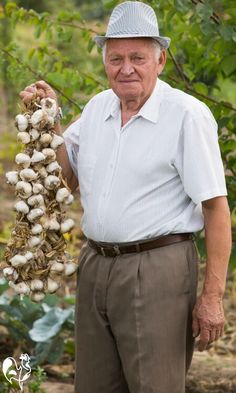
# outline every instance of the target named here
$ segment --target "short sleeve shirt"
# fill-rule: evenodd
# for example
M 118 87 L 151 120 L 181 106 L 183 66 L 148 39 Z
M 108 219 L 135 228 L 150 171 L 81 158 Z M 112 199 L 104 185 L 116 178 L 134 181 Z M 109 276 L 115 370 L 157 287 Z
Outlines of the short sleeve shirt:
M 65 142 L 71 166 L 79 181 L 81 200 L 84 211 L 81 222 L 82 229 L 87 237 L 97 241 L 116 242 L 123 242 L 146 239 L 171 233 L 196 232 L 203 228 L 203 219 L 201 205 L 202 201 L 227 194 L 223 166 L 219 148 L 216 122 L 208 107 L 201 101 L 157 79 L 156 85 L 151 95 L 137 114 L 122 127 L 121 118 L 120 101 L 112 90 L 107 90 L 93 97 L 86 106 L 80 119 L 73 123 L 64 133 Z

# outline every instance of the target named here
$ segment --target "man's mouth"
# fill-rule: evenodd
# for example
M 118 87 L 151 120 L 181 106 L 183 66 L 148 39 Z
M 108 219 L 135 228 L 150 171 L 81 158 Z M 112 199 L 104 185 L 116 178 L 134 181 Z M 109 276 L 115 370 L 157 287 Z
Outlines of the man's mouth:
M 138 80 L 120 80 L 119 83 L 129 83 L 140 82 Z

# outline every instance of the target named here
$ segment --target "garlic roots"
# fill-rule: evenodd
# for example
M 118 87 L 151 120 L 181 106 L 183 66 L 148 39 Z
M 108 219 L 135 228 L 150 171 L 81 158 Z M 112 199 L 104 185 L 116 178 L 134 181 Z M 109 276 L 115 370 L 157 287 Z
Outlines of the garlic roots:
M 4 262 L 1 266 L 4 276 L 16 293 L 22 296 L 27 294 L 34 302 L 41 302 L 47 293 L 55 293 L 59 288 L 62 275 L 69 276 L 77 270 L 77 264 L 70 260 L 65 250 L 66 244 L 64 233 L 70 232 L 74 225 L 74 221 L 67 217 L 63 206 L 72 203 L 74 198 L 62 177 L 62 169 L 56 158 L 56 151 L 64 142 L 63 138 L 54 132 L 54 118 L 57 113 L 57 102 L 50 98 L 42 98 L 37 97 L 25 107 L 25 112 L 16 116 L 15 123 L 18 130 L 17 138 L 24 146 L 24 150 L 16 155 L 15 160 L 18 169 L 6 173 L 7 183 L 15 186 L 17 199 L 14 208 L 16 212 L 16 223 L 5 251 Z

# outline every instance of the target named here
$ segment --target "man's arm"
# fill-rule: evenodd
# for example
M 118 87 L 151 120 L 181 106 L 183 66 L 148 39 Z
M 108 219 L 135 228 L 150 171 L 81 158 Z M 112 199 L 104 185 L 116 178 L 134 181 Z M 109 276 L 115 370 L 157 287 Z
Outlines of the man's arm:
M 224 322 L 224 315 L 222 301 L 225 287 L 228 263 L 231 250 L 232 239 L 231 238 L 231 228 L 230 213 L 226 196 L 212 198 L 203 202 L 202 203 L 205 227 L 205 239 L 207 258 L 205 279 L 202 294 L 198 299 L 193 311 L 193 334 L 195 337 L 200 334 L 199 351 L 206 349 L 207 344 L 217 339 L 223 334 Z

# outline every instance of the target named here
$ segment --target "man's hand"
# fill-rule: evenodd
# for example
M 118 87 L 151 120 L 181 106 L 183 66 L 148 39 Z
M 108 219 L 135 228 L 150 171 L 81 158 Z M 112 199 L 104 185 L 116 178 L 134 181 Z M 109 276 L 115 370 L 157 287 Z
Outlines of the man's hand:
M 43 98 L 49 97 L 56 100 L 57 102 L 57 96 L 55 92 L 46 82 L 42 81 L 38 81 L 28 86 L 25 89 L 19 93 L 21 100 L 22 98 L 23 103 L 27 105 L 32 99 L 33 97 L 37 95 L 38 96 L 42 99 Z
M 200 334 L 200 339 L 198 345 L 199 352 L 205 350 L 208 344 L 218 339 L 223 334 L 224 328 L 224 312 L 222 302 L 222 298 L 205 294 L 202 294 L 197 300 L 196 304 L 193 311 L 193 321 L 192 326 L 193 332 L 193 336 L 196 337 Z

